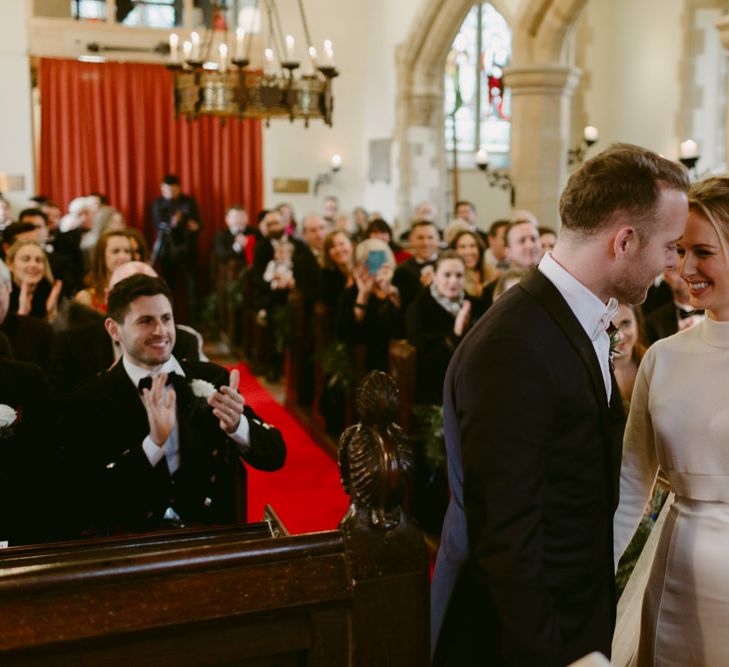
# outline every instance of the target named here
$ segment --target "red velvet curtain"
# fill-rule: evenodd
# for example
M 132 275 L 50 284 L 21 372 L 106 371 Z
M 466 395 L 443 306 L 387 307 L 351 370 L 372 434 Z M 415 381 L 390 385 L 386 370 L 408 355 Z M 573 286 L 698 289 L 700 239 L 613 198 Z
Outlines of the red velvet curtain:
M 180 177 L 183 191 L 197 198 L 204 226 L 200 238 L 200 257 L 206 260 L 210 254 L 213 236 L 223 225 L 226 206 L 241 202 L 253 217 L 263 205 L 262 136 L 260 121 L 201 117 L 197 122 L 174 117 L 172 75 L 164 66 L 128 63 L 85 63 L 72 60 L 42 59 L 40 65 L 41 123 L 38 192 L 57 201 L 64 209 L 72 198 L 94 191 L 106 194 L 111 204 L 121 210 L 129 224 L 144 231 L 150 244 L 154 239 L 150 211 L 151 201 L 159 195 L 159 184 L 164 173 L 175 173 Z

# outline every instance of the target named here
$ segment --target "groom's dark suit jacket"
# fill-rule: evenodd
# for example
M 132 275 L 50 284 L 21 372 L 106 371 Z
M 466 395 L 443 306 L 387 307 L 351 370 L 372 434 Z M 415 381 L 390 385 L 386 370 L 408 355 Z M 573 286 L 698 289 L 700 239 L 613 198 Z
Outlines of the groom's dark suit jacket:
M 509 290 L 474 327 L 456 351 L 444 383 L 444 413 L 451 493 L 433 582 L 432 603 L 433 642 L 439 636 L 434 663 L 445 665 L 565 665 L 595 650 L 609 656 L 615 615 L 614 573 L 612 551 L 612 517 L 617 504 L 624 415 L 615 379 L 610 407 L 593 344 L 554 285 L 537 270 L 532 270 L 515 289 Z
M 233 522 L 235 518 L 236 473 L 243 467 L 236 445 L 219 427 L 218 421 L 204 399 L 194 397 L 189 387 L 191 379 L 204 379 L 219 387 L 229 381 L 225 368 L 209 363 L 181 361 L 186 378 L 176 383 L 180 467 L 170 476 L 165 458 L 153 467 L 145 455 L 142 444 L 149 431 L 148 419 L 137 389 L 120 363 L 97 379 L 85 384 L 69 397 L 64 412 L 62 429 L 67 463 L 75 491 L 72 502 L 77 520 L 70 528 L 97 535 L 150 531 L 163 526 L 162 520 L 166 509 L 171 506 L 185 523 L 207 525 Z M 285 458 L 285 444 L 278 429 L 262 422 L 247 404 L 244 409 L 250 426 L 250 450 L 242 456 L 249 465 L 262 470 L 276 470 L 282 466 Z

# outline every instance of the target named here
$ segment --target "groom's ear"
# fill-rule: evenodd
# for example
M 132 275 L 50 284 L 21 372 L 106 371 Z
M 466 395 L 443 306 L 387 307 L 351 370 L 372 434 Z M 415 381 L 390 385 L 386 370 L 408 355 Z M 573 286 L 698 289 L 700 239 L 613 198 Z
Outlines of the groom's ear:
M 111 337 L 114 342 L 119 342 L 120 338 L 119 333 L 119 325 L 113 318 L 107 317 L 104 322 L 104 325 L 107 332 Z
M 618 229 L 613 239 L 613 251 L 616 259 L 624 259 L 626 255 L 630 255 L 632 250 L 640 244 L 636 229 L 631 226 L 626 226 Z

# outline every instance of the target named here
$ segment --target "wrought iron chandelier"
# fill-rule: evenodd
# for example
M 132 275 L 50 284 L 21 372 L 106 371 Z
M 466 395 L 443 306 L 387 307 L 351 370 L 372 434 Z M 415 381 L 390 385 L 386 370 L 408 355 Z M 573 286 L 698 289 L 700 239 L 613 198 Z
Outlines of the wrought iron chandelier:
M 228 2 L 222 1 L 214 3 L 212 24 L 203 35 L 193 32 L 189 41 L 183 42 L 181 51 L 179 36 L 174 32 L 169 37 L 170 55 L 169 69 L 173 72 L 175 112 L 193 120 L 202 115 L 264 119 L 267 126 L 271 118 L 303 119 L 306 128 L 310 119 L 321 119 L 331 127 L 333 107 L 332 80 L 338 76 L 331 41 L 324 40 L 324 56 L 320 60 L 311 39 L 302 0 L 297 1 L 306 42 L 308 59 L 307 72 L 298 73 L 302 63 L 296 58 L 295 41 L 290 34 L 283 35 L 276 0 L 263 0 L 267 27 L 263 63 L 263 68 L 251 66 L 252 24 L 247 32 L 240 24 L 236 29 L 234 39 L 230 39 L 224 13 Z M 257 0 L 254 9 L 249 15 L 252 22 L 259 9 Z

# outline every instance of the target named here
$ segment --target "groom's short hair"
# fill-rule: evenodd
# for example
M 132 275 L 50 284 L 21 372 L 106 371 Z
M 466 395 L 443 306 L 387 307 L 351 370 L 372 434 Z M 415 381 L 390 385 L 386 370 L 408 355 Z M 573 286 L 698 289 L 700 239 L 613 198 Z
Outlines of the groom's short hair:
M 172 296 L 169 288 L 163 278 L 155 277 L 144 274 L 135 274 L 117 283 L 109 293 L 107 303 L 107 316 L 119 323 L 123 322 L 130 305 L 138 298 L 145 296 L 155 296 L 162 293 L 172 304 Z
M 647 149 L 631 144 L 617 143 L 584 163 L 582 167 L 572 174 L 560 198 L 560 217 L 564 229 L 586 235 L 590 235 L 610 225 L 616 212 L 623 212 L 631 216 L 640 236 L 647 238 L 662 186 L 686 192 L 690 185 L 688 173 L 683 165 L 670 161 Z

